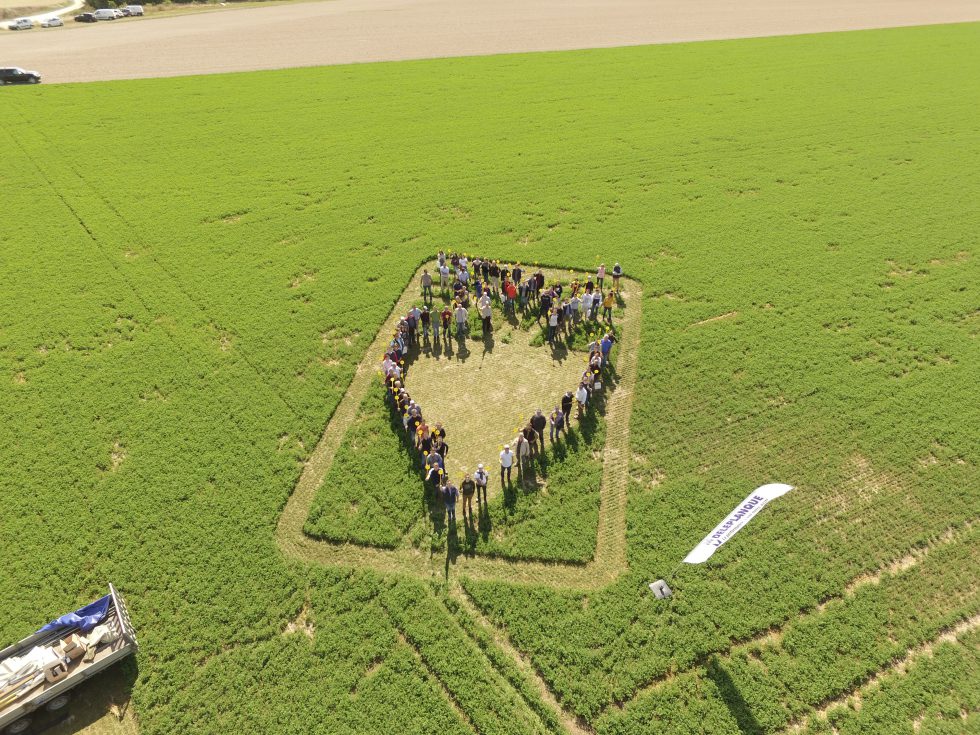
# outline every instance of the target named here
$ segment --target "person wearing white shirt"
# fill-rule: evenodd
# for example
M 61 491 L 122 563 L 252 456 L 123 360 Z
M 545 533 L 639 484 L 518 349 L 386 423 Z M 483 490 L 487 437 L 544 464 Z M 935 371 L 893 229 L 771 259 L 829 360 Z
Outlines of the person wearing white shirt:
M 457 336 L 462 337 L 465 335 L 468 316 L 468 312 L 466 308 L 460 304 L 455 310 L 454 312 L 457 325 Z
M 480 300 L 478 306 L 478 311 L 481 317 L 483 333 L 485 335 L 492 331 L 492 313 L 491 302 L 489 295 L 485 294 Z
M 557 331 L 558 319 L 558 311 L 556 307 L 550 312 L 548 323 L 548 342 L 553 343 Z
M 508 486 L 511 483 L 511 471 L 514 463 L 515 455 L 511 452 L 509 444 L 504 446 L 503 450 L 500 454 L 501 480 L 501 485 L 504 484 L 505 473 Z
M 578 388 L 575 395 L 578 406 L 578 416 L 579 420 L 583 416 L 588 399 L 588 391 L 583 382 Z
M 449 285 L 449 280 L 450 270 L 448 265 L 444 262 L 440 266 L 439 270 L 440 274 L 440 284 L 443 291 L 447 289 Z
M 474 474 L 474 479 L 476 487 L 477 502 L 479 506 L 481 491 L 483 496 L 483 501 L 487 503 L 487 488 L 489 476 L 485 469 L 483 464 L 478 464 L 477 470 Z

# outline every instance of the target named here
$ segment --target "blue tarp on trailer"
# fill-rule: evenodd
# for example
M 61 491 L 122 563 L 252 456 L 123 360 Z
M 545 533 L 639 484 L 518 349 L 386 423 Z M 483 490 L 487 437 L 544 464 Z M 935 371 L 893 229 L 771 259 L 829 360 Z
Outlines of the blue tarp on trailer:
M 111 600 L 111 595 L 107 595 L 73 612 L 65 614 L 41 628 L 36 632 L 50 631 L 65 627 L 78 627 L 82 633 L 90 631 L 106 616 Z

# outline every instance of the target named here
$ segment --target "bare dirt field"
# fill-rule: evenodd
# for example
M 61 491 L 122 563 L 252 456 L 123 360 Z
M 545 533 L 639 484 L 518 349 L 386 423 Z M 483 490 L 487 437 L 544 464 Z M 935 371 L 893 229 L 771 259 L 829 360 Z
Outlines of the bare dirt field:
M 135 19 L 40 32 L 0 34 L 0 62 L 41 70 L 46 82 L 68 82 L 198 74 L 361 62 L 614 46 L 789 34 L 980 20 L 980 3 L 975 0 L 762 0 L 535 0 L 330 0 L 152 19 Z

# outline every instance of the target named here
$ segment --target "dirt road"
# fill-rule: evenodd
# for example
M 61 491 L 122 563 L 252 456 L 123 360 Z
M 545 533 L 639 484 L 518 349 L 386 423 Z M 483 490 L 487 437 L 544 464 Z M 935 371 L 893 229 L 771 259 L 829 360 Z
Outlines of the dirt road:
M 162 18 L 126 20 L 40 33 L 0 34 L 0 62 L 40 70 L 47 82 L 67 82 L 197 74 L 358 62 L 659 43 L 980 20 L 980 2 L 974 0 L 684 0 L 331 0 Z

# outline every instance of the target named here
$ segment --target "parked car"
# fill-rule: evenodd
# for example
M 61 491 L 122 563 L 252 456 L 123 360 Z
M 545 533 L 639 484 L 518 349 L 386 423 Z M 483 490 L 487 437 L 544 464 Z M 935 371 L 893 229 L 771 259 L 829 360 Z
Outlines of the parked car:
M 120 18 L 125 17 L 126 13 L 125 15 L 122 10 L 117 8 L 118 9 L 112 9 L 114 14 L 117 19 Z
M 54 16 L 49 18 L 42 20 L 40 24 L 42 28 L 43 27 L 47 28 L 58 27 L 62 27 L 64 24 L 61 18 L 57 16 Z
M 113 9 L 103 8 L 105 9 L 99 9 L 94 12 L 94 16 L 96 20 L 100 21 L 107 20 L 115 20 L 116 18 L 115 10 Z
M 126 17 L 130 16 L 130 12 L 126 6 L 124 6 L 117 9 L 116 12 L 120 14 L 120 17 Z
M 95 18 L 94 13 L 89 12 L 85 12 L 78 15 L 74 16 L 74 22 L 92 23 L 97 22 L 98 18 Z
M 129 5 L 124 8 L 129 11 L 129 16 L 144 16 L 144 9 L 142 5 Z
M 8 84 L 27 83 L 40 83 L 41 79 L 40 73 L 36 71 L 31 71 L 16 67 L 10 68 L 0 68 L 0 85 Z
M 28 18 L 17 18 L 7 26 L 9 30 L 27 30 L 33 28 L 33 21 Z

